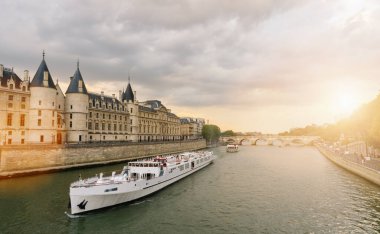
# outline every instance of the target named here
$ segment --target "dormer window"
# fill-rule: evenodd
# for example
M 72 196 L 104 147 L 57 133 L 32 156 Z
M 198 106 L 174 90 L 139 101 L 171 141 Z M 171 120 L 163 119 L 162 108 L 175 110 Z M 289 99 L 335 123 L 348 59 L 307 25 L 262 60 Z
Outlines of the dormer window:
M 9 87 L 12 91 L 14 87 L 13 84 L 10 84 Z

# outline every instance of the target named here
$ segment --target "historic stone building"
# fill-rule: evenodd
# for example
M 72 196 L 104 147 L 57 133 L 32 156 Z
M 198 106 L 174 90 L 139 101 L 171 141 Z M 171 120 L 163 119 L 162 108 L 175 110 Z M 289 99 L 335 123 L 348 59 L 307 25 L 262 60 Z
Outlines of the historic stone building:
M 28 71 L 24 71 L 24 78 L 22 81 L 13 71 L 13 69 L 6 68 L 2 65 L 0 65 L 0 136 L 0 145 L 11 144 L 25 144 L 28 139 L 27 130 L 29 127 L 29 104 L 30 100 L 29 79 Z
M 201 118 L 186 117 L 182 117 L 181 119 L 180 117 L 181 127 L 181 138 L 185 140 L 188 139 L 198 139 L 202 137 L 202 129 L 205 123 L 205 120 Z
M 76 70 L 64 95 L 58 83 L 54 83 L 53 78 L 48 68 L 43 53 L 43 58 L 32 81 L 30 81 L 28 70 L 24 71 L 24 79 L 22 80 L 10 69 L 5 68 L 0 64 L 0 122 L 0 145 L 35 144 L 57 144 L 91 142 L 130 141 L 173 141 L 181 139 L 180 119 L 168 109 L 159 100 L 150 100 L 143 102 L 138 102 L 136 98 L 136 92 L 133 91 L 129 81 L 126 90 L 119 91 L 119 97 L 106 95 L 102 92 L 99 94 L 88 91 L 81 73 L 78 62 Z

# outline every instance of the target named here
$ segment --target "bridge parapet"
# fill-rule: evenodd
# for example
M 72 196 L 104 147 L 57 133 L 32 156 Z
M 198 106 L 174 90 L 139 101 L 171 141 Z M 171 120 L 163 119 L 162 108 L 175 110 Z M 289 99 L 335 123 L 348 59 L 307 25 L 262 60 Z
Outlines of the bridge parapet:
M 264 135 L 262 136 L 241 136 L 221 137 L 220 140 L 224 143 L 240 144 L 259 145 L 274 145 L 278 146 L 295 145 L 308 145 L 317 140 L 321 138 L 318 136 L 286 136 L 268 135 Z

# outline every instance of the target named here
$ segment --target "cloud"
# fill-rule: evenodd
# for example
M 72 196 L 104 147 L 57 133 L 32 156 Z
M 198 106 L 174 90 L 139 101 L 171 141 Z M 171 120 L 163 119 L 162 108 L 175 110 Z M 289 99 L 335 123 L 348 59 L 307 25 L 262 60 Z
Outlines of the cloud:
M 245 124 L 248 130 L 284 130 L 297 121 L 302 125 L 305 121 L 320 122 L 330 121 L 335 117 L 327 113 L 312 117 L 307 113 L 300 113 L 298 118 L 291 113 L 302 108 L 313 114 L 327 103 L 335 81 L 359 80 L 376 85 L 376 78 L 380 75 L 377 64 L 380 58 L 378 43 L 380 39 L 379 22 L 379 8 L 374 1 L 359 2 L 354 0 L 329 2 L 323 1 L 272 0 L 242 1 L 215 0 L 209 1 L 170 1 L 166 0 L 152 1 L 141 0 L 119 1 L 39 1 L 28 2 L 5 0 L 2 4 L 4 10 L 0 30 L 6 33 L 0 39 L 0 63 L 15 67 L 18 74 L 28 68 L 32 75 L 40 63 L 42 49 L 46 50 L 47 63 L 55 78 L 59 77 L 62 87 L 66 86 L 75 69 L 76 60 L 80 58 L 81 70 L 88 87 L 97 93 L 103 88 L 106 92 L 115 93 L 127 83 L 128 73 L 132 78 L 132 86 L 138 93 L 139 100 L 150 99 L 159 99 L 174 110 L 202 115 L 199 110 L 233 109 L 237 112 L 232 116 L 223 117 L 225 123 L 237 122 L 235 128 L 243 130 Z M 265 122 L 264 113 L 270 114 L 277 109 L 297 119 L 286 118 L 275 126 Z M 256 115 L 262 116 L 261 121 L 246 124 L 244 116 Z M 211 111 L 207 114 L 217 122 L 219 117 Z

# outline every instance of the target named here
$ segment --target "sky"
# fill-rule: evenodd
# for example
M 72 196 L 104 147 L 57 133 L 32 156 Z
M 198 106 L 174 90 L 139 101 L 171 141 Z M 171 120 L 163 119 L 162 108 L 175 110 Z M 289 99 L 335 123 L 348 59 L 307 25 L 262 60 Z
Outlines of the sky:
M 180 1 L 156 0 L 84 1 L 1 0 L 2 15 L 0 45 L 0 63 L 7 67 L 14 67 L 14 71 L 22 78 L 24 70 L 29 70 L 32 79 L 42 59 L 42 50 L 46 52 L 45 60 L 53 77 L 65 91 L 79 59 L 81 72 L 89 91 L 111 95 L 128 85 L 128 75 L 139 101 L 157 99 L 179 116 L 189 116 L 205 118 L 210 124 L 216 124 L 223 130 L 231 129 L 235 131 L 275 133 L 306 125 L 332 123 L 348 116 L 359 106 L 378 96 L 380 85 L 380 2 L 376 0 L 243 0 L 239 1 L 225 0 L 186 0 Z

